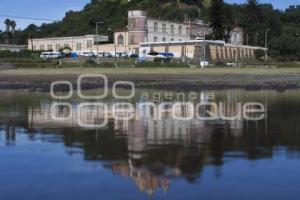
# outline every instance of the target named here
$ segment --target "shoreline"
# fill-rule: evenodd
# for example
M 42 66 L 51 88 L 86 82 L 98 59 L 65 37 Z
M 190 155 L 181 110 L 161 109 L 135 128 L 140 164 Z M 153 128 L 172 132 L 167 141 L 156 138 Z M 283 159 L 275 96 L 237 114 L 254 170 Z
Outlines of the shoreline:
M 108 78 L 110 88 L 115 81 L 132 81 L 136 88 L 158 89 L 162 89 L 184 91 L 194 91 L 206 89 L 218 90 L 225 89 L 235 89 L 258 90 L 268 89 L 280 91 L 290 89 L 296 89 L 300 88 L 300 68 L 280 68 L 276 69 L 256 68 L 222 68 L 200 69 L 168 68 L 117 68 L 63 68 L 59 69 L 22 69 L 0 70 L 0 89 L 21 90 L 48 92 L 53 81 L 70 81 L 76 89 L 76 81 L 78 76 L 82 74 L 94 74 L 98 73 L 105 74 Z M 101 81 L 91 78 L 84 84 L 83 89 L 94 89 L 103 85 Z M 57 87 L 58 90 L 64 90 L 64 87 Z

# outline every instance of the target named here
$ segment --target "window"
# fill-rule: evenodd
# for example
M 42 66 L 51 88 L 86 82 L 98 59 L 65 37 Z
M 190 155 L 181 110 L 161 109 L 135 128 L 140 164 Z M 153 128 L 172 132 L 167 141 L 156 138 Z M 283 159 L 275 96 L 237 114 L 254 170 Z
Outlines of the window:
M 234 35 L 234 42 L 237 42 L 237 34 L 236 33 L 232 34 Z
M 134 29 L 136 26 L 136 19 L 134 18 L 129 19 L 129 23 L 128 21 L 129 27 L 127 28 L 131 29 Z
M 56 51 L 59 51 L 60 49 L 60 44 L 56 44 L 55 47 Z
M 171 41 L 174 41 L 173 37 L 172 39 L 171 37 Z
M 134 36 L 132 34 L 130 37 L 130 44 L 133 45 L 134 43 Z
M 123 35 L 119 35 L 117 39 L 117 45 L 119 46 L 123 46 L 124 44 L 124 36 Z
M 236 33 L 237 37 L 236 41 L 237 43 L 240 42 L 240 34 L 237 33 L 237 35 Z
M 174 34 L 174 25 L 171 25 L 171 34 Z
M 36 50 L 36 45 L 33 45 L 33 50 Z
M 155 21 L 154 26 L 154 32 L 158 32 L 158 25 Z
M 188 26 L 186 29 L 186 34 L 189 35 L 190 35 L 190 30 Z
M 166 38 L 164 36 L 162 40 L 164 42 L 166 42 Z
M 182 26 L 179 26 L 178 31 L 179 35 L 182 35 Z
M 155 42 L 157 42 L 158 38 L 155 36 L 153 40 Z
M 44 45 L 40 45 L 40 50 L 44 50 Z
M 77 51 L 81 51 L 81 43 L 77 43 L 76 47 Z
M 163 24 L 162 27 L 162 31 L 163 33 L 167 33 L 166 26 L 166 24 Z
M 51 44 L 47 46 L 48 51 L 49 50 L 52 50 L 52 45 Z
M 93 44 L 92 40 L 87 40 L 87 48 L 92 48 L 92 42 Z

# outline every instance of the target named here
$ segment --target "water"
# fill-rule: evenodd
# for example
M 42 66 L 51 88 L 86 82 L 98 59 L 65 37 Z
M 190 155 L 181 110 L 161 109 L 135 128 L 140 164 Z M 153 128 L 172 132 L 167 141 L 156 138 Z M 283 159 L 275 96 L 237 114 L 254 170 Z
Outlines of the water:
M 10 200 L 17 199 L 29 200 L 38 199 L 151 199 L 298 199 L 300 194 L 299 188 L 300 168 L 300 122 L 300 91 L 294 90 L 282 92 L 270 91 L 249 91 L 237 90 L 196 92 L 197 96 L 192 102 L 207 101 L 223 102 L 226 108 L 226 114 L 235 114 L 237 102 L 245 103 L 257 101 L 265 106 L 264 118 L 257 121 L 251 121 L 244 119 L 231 121 L 219 119 L 206 121 L 194 119 L 184 121 L 173 119 L 165 112 L 161 120 L 147 119 L 147 112 L 139 105 L 144 102 L 153 102 L 157 105 L 167 101 L 163 98 L 155 99 L 158 95 L 156 91 L 140 90 L 130 102 L 135 106 L 135 120 L 114 120 L 107 112 L 108 124 L 103 128 L 80 127 L 77 122 L 78 116 L 85 124 L 96 124 L 95 113 L 89 111 L 90 107 L 85 108 L 80 115 L 76 111 L 82 101 L 76 97 L 65 102 L 70 103 L 71 107 L 56 107 L 54 114 L 58 117 L 67 117 L 71 111 L 73 116 L 66 120 L 53 120 L 50 107 L 54 101 L 48 94 L 10 91 L 1 91 L 0 110 L 0 199 Z M 104 100 L 109 110 L 117 100 L 111 97 Z M 185 117 L 191 111 L 184 108 Z M 140 98 L 147 93 L 148 100 Z M 186 92 L 185 98 L 191 93 Z M 158 91 L 163 94 L 167 91 Z M 148 115 L 155 114 L 149 111 Z

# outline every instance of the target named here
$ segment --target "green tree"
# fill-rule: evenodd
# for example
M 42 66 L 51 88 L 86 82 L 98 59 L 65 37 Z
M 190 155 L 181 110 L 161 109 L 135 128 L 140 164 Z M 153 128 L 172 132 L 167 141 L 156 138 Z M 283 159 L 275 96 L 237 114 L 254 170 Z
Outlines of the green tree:
M 213 31 L 213 35 L 214 39 L 219 40 L 223 40 L 224 38 L 224 34 L 226 21 L 225 16 L 225 11 L 224 7 L 225 5 L 223 1 L 224 0 L 212 0 L 211 7 L 210 6 L 209 20 Z

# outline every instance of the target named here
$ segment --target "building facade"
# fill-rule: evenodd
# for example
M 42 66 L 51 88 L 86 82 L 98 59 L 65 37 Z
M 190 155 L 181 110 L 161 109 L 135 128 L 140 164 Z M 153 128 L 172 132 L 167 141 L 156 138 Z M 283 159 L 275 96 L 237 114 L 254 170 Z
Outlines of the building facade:
M 225 43 L 225 41 L 209 40 L 191 40 L 187 41 L 172 41 L 167 43 L 165 42 L 148 42 L 140 43 L 139 48 L 139 57 L 146 57 L 148 53 L 152 52 L 167 53 L 172 53 L 175 58 L 187 59 L 199 61 L 220 62 L 232 62 L 244 60 L 254 60 L 255 58 L 254 52 L 259 49 L 265 51 L 266 48 L 251 46 L 236 44 Z
M 30 49 L 44 51 L 57 51 L 62 48 L 68 47 L 72 49 L 74 51 L 85 51 L 90 50 L 88 51 L 93 51 L 95 44 L 98 40 L 98 37 L 95 35 L 87 35 L 83 36 L 65 37 L 42 38 L 29 40 L 28 41 L 28 48 Z M 109 38 L 106 36 L 100 36 L 100 41 L 102 40 L 106 40 Z
M 197 39 L 204 38 L 205 34 L 211 33 L 211 29 L 208 24 L 205 24 L 202 20 L 197 20 L 193 21 L 187 20 L 181 23 L 177 22 L 162 20 L 150 18 L 147 16 L 146 12 L 139 10 L 132 10 L 128 12 L 128 44 L 133 45 L 137 45 L 142 42 L 158 42 L 181 41 L 185 41 Z

